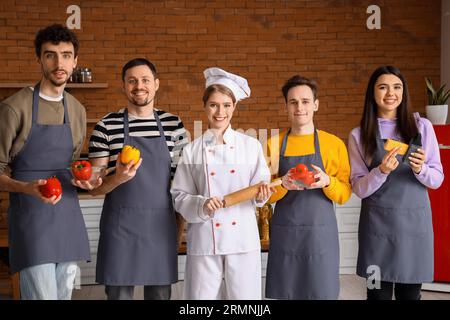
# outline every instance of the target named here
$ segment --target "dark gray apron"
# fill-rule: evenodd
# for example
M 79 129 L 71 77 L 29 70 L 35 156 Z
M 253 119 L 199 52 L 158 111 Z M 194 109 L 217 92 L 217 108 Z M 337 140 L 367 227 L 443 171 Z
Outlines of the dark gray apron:
M 171 171 L 171 159 L 160 120 L 155 111 L 154 114 L 160 134 L 159 138 L 132 137 L 129 135 L 128 110 L 124 110 L 124 144 L 133 145 L 140 149 L 143 161 L 134 178 L 121 185 L 106 195 L 100 222 L 100 234 L 96 275 L 96 281 L 101 284 L 112 285 L 166 285 L 176 282 L 178 277 L 177 264 L 176 222 L 170 193 Z
M 379 266 L 382 281 L 405 283 L 420 283 L 433 281 L 433 233 L 431 211 L 427 190 L 415 177 L 409 165 L 402 163 L 401 156 L 396 156 L 400 163 L 396 170 L 391 172 L 382 186 L 372 195 L 362 200 L 362 204 L 358 232 L 359 246 L 357 266 L 357 274 L 362 277 L 368 278 L 367 267 L 371 265 Z M 377 130 L 377 148 L 369 169 L 371 170 L 379 165 L 386 152 L 383 147 L 384 143 Z
M 337 299 L 339 292 L 339 245 L 337 223 L 332 201 L 327 198 L 321 188 L 301 191 L 289 191 L 284 198 L 277 202 L 270 226 L 270 242 L 267 267 L 266 290 L 266 297 L 278 299 Z M 279 176 L 283 176 L 291 168 L 300 163 L 306 164 L 311 171 L 311 163 L 324 169 L 321 157 L 317 131 L 314 131 L 314 139 L 315 153 L 310 155 L 286 157 L 285 152 L 289 130 L 283 140 L 280 155 Z
M 28 267 L 48 263 L 54 263 L 85 260 L 90 260 L 90 254 L 88 237 L 78 198 L 76 189 L 71 183 L 71 174 L 69 170 L 73 155 L 73 142 L 68 113 L 66 99 L 63 99 L 64 111 L 64 125 L 45 125 L 37 123 L 40 84 L 34 87 L 32 111 L 32 125 L 27 140 L 22 149 L 11 164 L 12 178 L 22 181 L 31 181 L 55 176 L 60 180 L 63 191 L 61 200 L 55 205 L 45 204 L 40 200 L 32 196 L 21 193 L 10 193 L 10 204 L 8 212 L 11 272 L 16 272 Z

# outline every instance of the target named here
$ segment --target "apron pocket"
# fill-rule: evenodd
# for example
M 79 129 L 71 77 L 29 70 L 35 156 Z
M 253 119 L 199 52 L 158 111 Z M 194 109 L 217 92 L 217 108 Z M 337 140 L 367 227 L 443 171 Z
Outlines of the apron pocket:
M 19 195 L 19 202 L 18 211 L 12 213 L 17 216 L 13 218 L 21 221 L 22 227 L 26 228 L 26 224 L 33 224 L 32 228 L 36 224 L 45 224 L 51 222 L 53 220 L 49 215 L 57 214 L 56 212 L 56 208 L 59 204 L 59 203 L 54 206 L 49 204 L 45 204 L 41 201 L 33 196 L 25 195 Z
M 62 199 L 55 205 L 46 204 L 36 197 L 25 194 L 20 194 L 18 198 L 19 200 L 20 212 L 28 212 L 32 213 L 36 211 L 44 211 L 53 212 L 55 208 L 59 206 Z
M 328 233 L 325 225 L 305 226 L 290 226 L 288 227 L 284 226 L 272 225 L 270 241 L 270 250 L 285 254 L 306 257 L 316 255 L 321 255 L 325 253 L 327 246 Z
M 119 232 L 124 233 L 128 236 L 148 238 L 150 237 L 154 238 L 156 236 L 157 238 L 166 232 L 168 223 L 173 220 L 175 223 L 175 214 L 171 215 L 172 210 L 168 208 L 157 208 L 159 209 L 149 208 L 121 207 L 119 209 L 118 221 L 119 225 Z
M 428 208 L 424 207 L 410 208 L 386 208 L 374 206 L 369 209 L 368 220 L 368 232 L 373 235 L 380 236 L 395 237 L 407 235 L 412 236 L 424 235 L 429 232 L 429 228 L 431 217 Z
M 47 250 L 53 246 L 55 239 L 59 239 L 61 235 L 65 235 L 61 227 L 61 222 L 65 219 L 60 215 L 64 213 L 55 208 L 59 203 L 55 206 L 43 203 L 37 198 L 27 195 L 20 195 L 17 202 L 18 211 L 11 211 L 10 229 L 12 240 L 16 242 L 18 250 L 23 251 L 20 254 L 27 252 L 33 255 L 42 254 L 42 250 Z M 28 246 L 20 249 L 20 246 Z

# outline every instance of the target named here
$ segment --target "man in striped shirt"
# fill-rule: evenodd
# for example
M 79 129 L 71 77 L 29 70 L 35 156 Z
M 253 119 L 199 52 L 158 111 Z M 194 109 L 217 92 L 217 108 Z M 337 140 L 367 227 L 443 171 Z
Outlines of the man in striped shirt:
M 117 157 L 123 146 L 124 138 L 124 130 L 123 115 L 125 107 L 116 112 L 112 112 L 103 117 L 95 126 L 90 138 L 89 147 L 89 159 L 108 157 L 107 168 L 115 168 Z M 173 177 L 178 162 L 180 157 L 182 148 L 189 142 L 187 137 L 186 130 L 180 118 L 175 115 L 160 109 L 154 108 L 161 121 L 167 145 L 171 158 L 171 176 Z M 159 137 L 159 131 L 154 117 L 140 117 L 136 115 L 129 114 L 130 135 L 132 136 L 149 138 L 150 139 Z
M 154 100 L 159 84 L 155 66 L 146 59 L 138 58 L 128 62 L 122 69 L 123 90 L 128 101 L 127 107 L 107 115 L 98 122 L 90 139 L 89 156 L 93 166 L 106 166 L 110 172 L 100 187 L 90 191 L 91 195 L 106 194 L 100 224 L 100 234 L 96 270 L 96 281 L 104 285 L 108 299 L 132 299 L 135 285 L 144 285 L 144 299 L 170 299 L 171 285 L 178 280 L 177 263 L 177 226 L 170 193 L 170 184 L 182 149 L 188 142 L 186 131 L 179 117 L 154 107 Z M 124 145 L 134 145 L 141 151 L 141 159 L 136 163 L 123 164 L 120 160 L 120 153 Z

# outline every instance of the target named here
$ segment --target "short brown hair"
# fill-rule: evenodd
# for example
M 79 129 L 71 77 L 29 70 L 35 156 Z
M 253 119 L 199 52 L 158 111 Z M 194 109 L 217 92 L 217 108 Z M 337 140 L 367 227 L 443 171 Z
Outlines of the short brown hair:
M 233 103 L 236 103 L 236 99 L 232 91 L 227 87 L 223 85 L 219 84 L 215 84 L 208 86 L 205 90 L 203 96 L 203 102 L 205 106 L 206 104 L 206 103 L 211 95 L 216 92 L 219 92 L 228 96 L 232 99 Z
M 136 58 L 129 61 L 123 66 L 122 71 L 122 79 L 123 83 L 125 80 L 126 71 L 131 68 L 142 65 L 146 65 L 150 70 L 152 73 L 154 77 L 154 79 L 158 79 L 156 68 L 154 64 L 148 60 L 144 58 Z
M 317 84 L 315 81 L 299 75 L 294 75 L 293 77 L 289 78 L 283 86 L 282 88 L 282 92 L 285 99 L 286 104 L 287 103 L 287 99 L 288 91 L 292 88 L 298 86 L 306 85 L 307 86 L 312 90 L 314 100 L 316 100 L 317 96 L 317 88 L 318 90 Z

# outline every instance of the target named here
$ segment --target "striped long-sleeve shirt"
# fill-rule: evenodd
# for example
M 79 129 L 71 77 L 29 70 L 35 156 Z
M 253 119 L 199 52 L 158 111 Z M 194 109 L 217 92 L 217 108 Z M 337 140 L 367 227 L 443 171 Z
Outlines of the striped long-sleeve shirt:
M 109 113 L 97 123 L 90 138 L 89 147 L 89 158 L 98 158 L 109 157 L 108 168 L 115 167 L 118 154 L 122 149 L 124 142 L 124 133 L 123 114 L 125 109 L 121 109 L 117 112 Z M 182 149 L 189 141 L 183 124 L 179 117 L 170 113 L 155 108 L 164 131 L 165 138 L 170 154 L 172 160 L 171 165 L 171 173 L 173 178 L 181 153 Z M 153 115 L 147 118 L 141 118 L 129 113 L 129 124 L 130 136 L 134 137 L 159 138 L 159 133 L 157 124 Z

